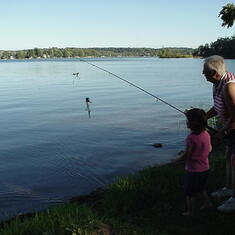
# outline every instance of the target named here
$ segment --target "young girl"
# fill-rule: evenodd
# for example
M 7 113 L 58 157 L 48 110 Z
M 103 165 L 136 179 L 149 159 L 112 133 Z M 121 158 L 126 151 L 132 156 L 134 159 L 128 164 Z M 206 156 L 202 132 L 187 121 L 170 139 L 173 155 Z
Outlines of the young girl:
M 186 141 L 186 149 L 184 154 L 178 159 L 174 162 L 185 160 L 185 167 L 186 173 L 184 186 L 184 190 L 186 195 L 187 207 L 187 211 L 182 214 L 185 215 L 193 215 L 195 208 L 195 196 L 199 193 L 204 197 L 204 203 L 201 209 L 212 207 L 212 205 L 207 194 L 206 189 L 206 185 L 208 177 L 209 169 L 209 165 L 208 156 L 212 149 L 210 140 L 210 136 L 206 130 L 207 123 L 204 110 L 194 108 L 186 112 L 187 122 L 187 126 L 192 132 L 187 136 Z

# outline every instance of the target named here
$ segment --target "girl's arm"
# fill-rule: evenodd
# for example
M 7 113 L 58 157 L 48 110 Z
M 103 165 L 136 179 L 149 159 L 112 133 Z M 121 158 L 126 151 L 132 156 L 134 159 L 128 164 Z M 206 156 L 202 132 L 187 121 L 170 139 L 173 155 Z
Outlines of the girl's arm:
M 178 158 L 172 161 L 172 163 L 179 163 L 183 162 L 188 158 L 191 156 L 192 150 L 192 146 L 186 146 L 186 149 L 184 153 Z
M 212 150 L 212 145 L 210 143 L 209 152 L 213 151 Z

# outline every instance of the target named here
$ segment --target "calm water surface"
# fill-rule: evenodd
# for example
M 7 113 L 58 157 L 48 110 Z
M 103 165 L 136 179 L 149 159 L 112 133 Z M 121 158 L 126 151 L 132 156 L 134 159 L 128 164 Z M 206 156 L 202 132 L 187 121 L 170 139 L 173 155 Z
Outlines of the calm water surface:
M 178 151 L 183 149 L 186 132 L 184 121 L 184 116 L 180 113 L 123 82 L 77 59 L 42 61 L 38 60 L 26 61 L 0 61 L 0 91 L 1 95 L 0 104 L 1 115 L 0 120 L 1 131 L 0 138 L 0 221 L 17 214 L 41 209 L 59 202 L 67 201 L 71 197 L 87 193 L 98 187 L 103 187 L 114 180 L 116 176 L 132 173 L 146 166 L 165 163 L 174 157 Z M 202 65 L 202 59 L 169 59 L 147 58 L 100 58 L 98 59 L 86 59 L 91 62 L 121 76 L 183 110 L 191 106 L 207 108 L 212 104 L 211 91 L 211 84 L 205 81 L 201 73 Z M 85 101 L 86 96 L 90 98 L 91 118 L 88 118 Z M 226 60 L 230 72 L 235 72 L 235 60 Z M 158 149 L 151 147 L 150 143 L 162 143 L 163 147 Z M 80 79 L 73 77 L 74 72 L 80 72 Z

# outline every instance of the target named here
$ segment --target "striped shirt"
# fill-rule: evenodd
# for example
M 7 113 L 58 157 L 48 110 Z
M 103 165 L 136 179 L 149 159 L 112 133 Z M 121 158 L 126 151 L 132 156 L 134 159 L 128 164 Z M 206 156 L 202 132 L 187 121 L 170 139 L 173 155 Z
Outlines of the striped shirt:
M 214 108 L 216 112 L 224 124 L 225 123 L 227 122 L 229 118 L 229 114 L 227 108 L 226 110 L 225 99 L 224 95 L 225 89 L 227 84 L 233 82 L 235 83 L 235 74 L 228 72 L 223 75 L 218 84 L 214 84 L 213 87 L 213 94 L 214 104 Z

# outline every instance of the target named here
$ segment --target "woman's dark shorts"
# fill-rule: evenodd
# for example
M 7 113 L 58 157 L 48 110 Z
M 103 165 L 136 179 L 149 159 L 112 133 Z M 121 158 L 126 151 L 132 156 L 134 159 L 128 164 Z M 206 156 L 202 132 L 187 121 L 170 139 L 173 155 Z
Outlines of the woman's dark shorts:
M 184 191 L 186 195 L 190 197 L 194 196 L 198 193 L 203 192 L 205 189 L 207 184 L 207 180 L 209 175 L 209 171 L 205 171 L 203 172 L 187 172 L 185 178 L 184 187 Z
M 226 141 L 228 146 L 231 150 L 234 155 L 235 153 L 235 129 L 231 129 L 233 130 L 229 131 L 225 138 L 226 138 Z

